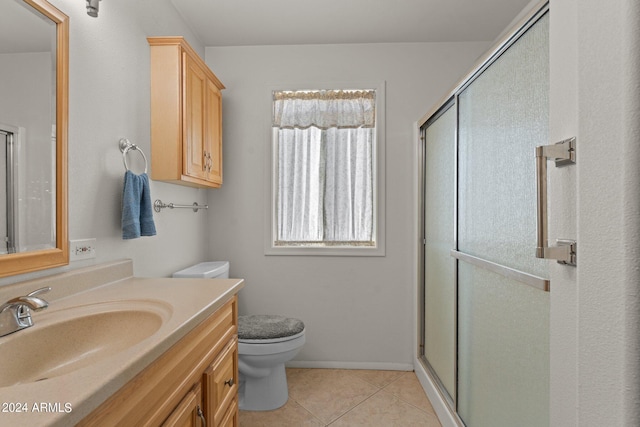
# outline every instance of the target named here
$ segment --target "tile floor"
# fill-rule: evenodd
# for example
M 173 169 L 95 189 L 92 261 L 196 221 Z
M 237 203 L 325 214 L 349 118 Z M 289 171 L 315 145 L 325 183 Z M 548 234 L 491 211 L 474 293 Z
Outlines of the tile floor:
M 407 427 L 411 426 L 440 427 L 441 425 L 414 372 L 362 370 L 309 369 L 288 368 L 289 400 L 284 406 L 276 410 L 260 412 L 240 411 L 239 423 L 241 427 L 320 427 L 324 426 L 341 427 L 355 427 L 359 426 L 376 427 Z

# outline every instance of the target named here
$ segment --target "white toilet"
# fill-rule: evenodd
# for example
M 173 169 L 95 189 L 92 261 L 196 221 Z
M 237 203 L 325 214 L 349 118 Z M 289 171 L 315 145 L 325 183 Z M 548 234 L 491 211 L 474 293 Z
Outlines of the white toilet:
M 238 352 L 240 380 L 239 389 L 239 408 L 243 410 L 262 411 L 277 409 L 285 404 L 288 399 L 288 389 L 285 368 L 284 364 L 295 356 L 305 342 L 304 323 L 297 319 L 274 315 L 249 315 L 238 317 Z M 172 277 L 193 278 L 228 278 L 229 264 L 226 260 L 217 262 L 204 262 L 174 273 Z

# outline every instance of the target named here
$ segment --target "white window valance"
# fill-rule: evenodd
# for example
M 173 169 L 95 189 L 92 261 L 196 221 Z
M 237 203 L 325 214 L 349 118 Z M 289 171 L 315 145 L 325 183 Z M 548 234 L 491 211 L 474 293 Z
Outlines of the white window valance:
M 340 129 L 359 128 L 375 128 L 375 90 L 316 90 L 312 91 L 273 91 L 273 126 L 283 129 L 306 129 L 313 126 L 322 129 L 336 128 Z

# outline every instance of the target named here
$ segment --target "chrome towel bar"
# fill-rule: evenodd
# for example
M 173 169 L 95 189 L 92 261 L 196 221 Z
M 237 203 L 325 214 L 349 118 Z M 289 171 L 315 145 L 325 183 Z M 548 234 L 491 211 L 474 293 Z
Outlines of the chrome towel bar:
M 154 203 L 154 210 L 159 213 L 162 209 L 167 208 L 171 209 L 178 208 L 191 208 L 194 212 L 198 212 L 199 209 L 208 209 L 208 205 L 199 205 L 196 201 L 191 205 L 181 205 L 172 203 L 166 204 L 161 201 L 162 200 L 157 199 Z

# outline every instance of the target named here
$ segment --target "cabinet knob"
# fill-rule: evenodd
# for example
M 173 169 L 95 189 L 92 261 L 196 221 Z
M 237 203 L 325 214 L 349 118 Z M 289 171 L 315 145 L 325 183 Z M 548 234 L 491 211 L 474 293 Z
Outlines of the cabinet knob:
M 230 387 L 234 385 L 234 383 L 235 383 L 233 378 L 230 378 L 230 379 L 224 382 L 224 384 L 229 386 Z

